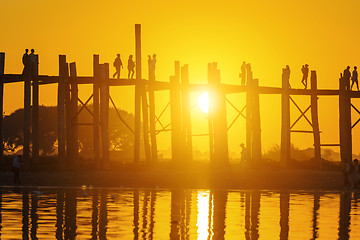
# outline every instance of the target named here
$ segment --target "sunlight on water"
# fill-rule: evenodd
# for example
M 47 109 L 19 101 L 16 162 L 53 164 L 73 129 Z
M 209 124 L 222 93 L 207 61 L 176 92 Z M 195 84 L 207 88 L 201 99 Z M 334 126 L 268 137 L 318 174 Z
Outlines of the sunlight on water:
M 197 230 L 198 238 L 196 238 L 200 240 L 204 239 L 208 239 L 209 232 L 208 231 L 209 211 L 209 191 L 199 191 L 197 195 L 197 200 L 198 198 L 197 204 L 198 208 L 197 221 Z
M 62 189 L 47 188 L 34 190 L 27 188 L 2 188 L 0 192 L 0 239 L 161 239 L 215 240 L 220 239 L 234 240 L 246 239 L 360 239 L 359 211 L 360 193 L 344 192 L 320 192 L 254 191 L 196 190 L 112 189 L 78 189 L 74 188 Z

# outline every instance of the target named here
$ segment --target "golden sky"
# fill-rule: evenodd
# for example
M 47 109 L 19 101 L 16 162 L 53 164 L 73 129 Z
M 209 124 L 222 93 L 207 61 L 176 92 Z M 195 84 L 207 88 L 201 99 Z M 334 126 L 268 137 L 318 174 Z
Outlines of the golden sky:
M 77 61 L 78 75 L 92 75 L 92 54 L 100 54 L 100 61 L 112 63 L 118 52 L 125 63 L 129 54 L 134 54 L 134 24 L 142 24 L 143 77 L 147 77 L 146 55 L 156 53 L 158 58 L 156 75 L 158 80 L 167 82 L 174 71 L 174 60 L 180 60 L 182 64 L 189 64 L 190 82 L 207 82 L 207 63 L 216 61 L 221 71 L 222 82 L 236 84 L 240 82 L 238 76 L 242 60 L 252 63 L 254 76 L 264 86 L 281 86 L 281 69 L 288 64 L 291 69 L 291 87 L 301 88 L 301 66 L 307 62 L 311 70 L 317 70 L 319 88 L 337 88 L 339 75 L 347 65 L 353 66 L 360 64 L 359 19 L 360 2 L 355 0 L 330 1 L 318 0 L 288 1 L 283 0 L 221 1 L 201 0 L 163 1 L 155 0 L 151 1 L 135 0 L 131 1 L 59 0 L 50 1 L 42 0 L 1 0 L 0 5 L 1 13 L 0 18 L 1 26 L 0 51 L 6 52 L 5 73 L 20 73 L 22 69 L 21 57 L 25 48 L 34 48 L 39 55 L 40 67 L 40 74 L 56 75 L 58 71 L 58 54 L 66 54 L 69 62 Z M 263 150 L 267 150 L 274 144 L 280 144 L 280 97 L 261 96 Z M 322 143 L 338 143 L 338 101 L 336 97 L 320 97 L 319 104 L 321 139 Z M 21 84 L 12 84 L 5 87 L 5 113 L 9 114 L 16 109 L 22 107 L 23 98 Z M 121 108 L 133 112 L 132 88 L 126 90 L 114 89 L 111 94 Z M 240 120 L 229 133 L 230 139 L 229 146 L 231 151 L 240 151 L 238 146 L 244 139 L 244 121 Z M 56 105 L 56 88 L 51 86 L 41 87 L 41 104 Z M 292 135 L 292 142 L 301 148 L 312 146 L 312 135 Z M 357 145 L 359 130 L 353 129 L 354 153 L 359 153 L 360 149 Z M 167 93 L 157 94 L 159 106 L 165 106 L 168 100 Z M 207 140 L 194 140 L 201 150 L 206 149 Z M 310 103 L 310 99 L 296 98 L 304 109 Z M 244 104 L 235 96 L 229 96 L 240 109 Z M 89 88 L 82 88 L 80 94 L 84 98 L 89 95 Z M 165 140 L 160 140 L 162 150 L 168 147 Z M 230 123 L 234 115 L 229 108 L 228 122 Z M 193 118 L 201 115 L 194 108 Z M 296 119 L 298 115 L 294 110 L 292 118 Z M 168 134 L 159 138 L 170 138 Z

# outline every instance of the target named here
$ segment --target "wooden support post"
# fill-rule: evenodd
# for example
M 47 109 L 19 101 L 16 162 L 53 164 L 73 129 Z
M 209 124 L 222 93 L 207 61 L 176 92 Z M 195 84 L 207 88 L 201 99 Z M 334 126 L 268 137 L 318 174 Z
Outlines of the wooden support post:
M 35 55 L 35 60 L 33 68 L 32 81 L 33 90 L 32 107 L 32 163 L 37 164 L 39 163 L 39 91 L 38 70 L 39 62 L 38 55 Z
M 151 153 L 152 163 L 156 163 L 158 160 L 157 144 L 156 133 L 156 127 L 155 106 L 155 93 L 153 87 L 153 85 L 155 81 L 155 76 L 151 73 L 155 70 L 151 68 L 152 64 L 150 59 L 148 63 L 149 65 L 149 81 L 150 85 L 149 90 L 149 121 L 150 127 L 151 147 Z
M 71 153 L 71 157 L 72 157 L 75 168 L 77 167 L 78 163 L 78 154 L 79 150 L 78 141 L 78 124 L 77 126 L 78 120 L 77 114 L 78 110 L 78 86 L 76 82 L 77 74 L 76 63 L 74 62 L 70 64 L 70 75 L 71 79 L 70 83 L 71 89 L 70 88 L 71 93 L 70 104 L 70 120 L 71 136 L 69 139 L 71 143 L 70 145 Z
M 314 152 L 315 160 L 316 162 L 318 167 L 321 168 L 321 154 L 320 139 L 320 135 L 318 117 L 318 106 L 317 85 L 317 78 L 316 71 L 311 71 L 311 113 L 313 130 L 314 142 L 314 146 L 315 154 Z
M 67 74 L 67 69 L 66 56 L 64 55 L 59 55 L 59 75 L 58 90 L 57 117 L 58 142 L 58 150 L 59 164 L 61 169 L 63 169 L 67 167 L 65 161 L 65 104 L 65 86 Z
M 214 110 L 212 96 L 214 95 L 214 91 L 213 87 L 214 83 L 214 71 L 213 64 L 209 62 L 208 67 L 208 83 L 210 87 L 210 88 L 208 92 L 208 118 L 209 138 L 209 151 L 210 163 L 213 164 L 215 163 L 214 150 Z
M 346 90 L 347 84 L 341 75 L 341 77 L 339 80 L 339 87 L 340 85 L 339 94 L 339 121 L 340 131 L 339 129 L 340 137 L 340 149 L 341 161 L 344 163 L 348 161 L 352 161 L 352 143 L 351 120 L 351 104 L 350 91 Z
M 100 82 L 100 118 L 101 128 L 102 150 L 102 163 L 101 165 L 102 169 L 109 169 L 109 133 L 108 129 L 109 115 L 109 87 L 108 83 L 109 75 L 109 65 L 110 64 L 106 63 L 105 64 L 101 64 L 99 68 Z
M 135 33 L 136 61 L 136 70 L 135 91 L 135 128 L 134 149 L 134 163 L 137 164 L 140 162 L 140 139 L 141 111 L 141 25 L 136 23 L 135 28 Z
M 182 95 L 182 117 L 183 129 L 185 136 L 185 160 L 189 162 L 193 160 L 192 138 L 191 118 L 191 114 L 190 110 L 191 108 L 190 104 L 189 91 L 188 89 L 189 85 L 189 79 L 188 66 L 186 63 L 181 69 L 181 73 Z
M 95 166 L 98 170 L 101 166 L 100 159 L 100 128 L 99 130 L 100 124 L 100 118 L 99 120 L 100 113 L 99 106 L 100 102 L 99 95 L 100 84 L 99 79 L 99 55 L 93 55 L 93 73 L 94 77 L 93 92 L 93 134 L 94 140 L 93 138 L 94 150 L 94 160 Z
M 282 80 L 282 119 L 281 140 L 281 158 L 280 163 L 283 168 L 287 167 L 290 160 L 290 146 L 291 142 L 290 135 L 290 107 L 289 86 L 290 88 L 289 81 L 289 77 L 287 73 L 286 74 L 286 69 L 283 69 Z
M 141 93 L 142 105 L 143 125 L 143 135 L 145 154 L 147 164 L 152 162 L 150 150 L 149 135 L 149 120 L 148 105 L 146 88 L 144 83 L 142 83 L 141 86 Z M 140 74 L 139 72 L 140 76 L 139 78 L 141 79 L 141 72 Z M 138 75 L 138 71 L 136 74 Z
M 252 76 L 251 65 L 247 64 L 247 71 L 246 92 L 246 149 L 247 147 L 246 156 L 246 165 L 249 166 L 253 166 L 252 146 L 252 142 L 253 132 L 252 133 L 253 126 L 252 128 L 253 120 L 253 98 L 254 100 L 253 93 L 253 80 Z
M 259 93 L 258 86 L 259 88 L 259 83 L 258 79 L 253 79 L 253 99 L 252 104 L 253 102 L 252 108 L 253 106 L 252 117 L 252 130 L 253 134 L 252 145 L 252 153 L 254 165 L 256 165 L 257 166 L 259 162 L 262 158 L 261 147 L 261 129 L 260 114 Z
M 64 99 L 65 107 L 65 120 L 66 124 L 65 129 L 66 135 L 65 133 L 66 143 L 66 164 L 68 169 L 73 169 L 74 167 L 73 160 L 72 141 L 72 134 L 73 134 L 71 126 L 71 115 L 72 117 L 71 111 L 71 107 L 70 86 L 70 82 L 68 77 L 69 71 L 69 66 L 70 65 L 66 64 L 66 68 L 67 76 L 66 81 L 64 85 L 65 89 Z
M 25 169 L 29 169 L 30 165 L 30 149 L 31 131 L 30 133 L 31 127 L 31 80 L 33 72 L 33 66 L 30 65 L 30 66 L 24 74 L 25 74 L 24 79 L 24 127 L 23 132 L 24 140 L 23 153 L 23 157 L 24 165 Z
M 171 119 L 171 136 L 172 156 L 172 160 L 175 164 L 179 166 L 182 159 L 182 153 L 183 149 L 182 140 L 183 140 L 182 135 L 181 112 L 181 108 L 180 85 L 180 64 L 177 60 L 175 63 L 175 76 L 171 76 L 170 79 L 171 88 L 170 89 L 170 97 Z
M 221 91 L 220 84 L 220 71 L 215 68 L 216 89 L 214 107 L 214 152 L 215 160 L 221 165 L 227 165 L 229 160 L 228 155 L 228 145 L 227 122 L 226 99 L 225 93 Z
M 213 130 L 214 156 L 213 163 L 219 165 L 228 164 L 228 149 L 227 126 L 226 99 L 225 93 L 220 90 L 220 72 L 217 68 L 217 63 L 212 63 L 209 84 L 211 87 L 211 91 L 209 94 L 209 99 L 211 99 L 211 109 L 212 107 L 211 115 L 209 115 L 209 119 L 211 118 L 213 122 Z
M 4 86 L 4 81 L 2 75 L 4 74 L 5 64 L 5 54 L 4 52 L 0 52 L 0 165 L 3 161 L 3 153 L 4 149 L 3 140 L 3 115 L 4 113 L 3 108 L 3 104 L 4 96 L 3 98 Z

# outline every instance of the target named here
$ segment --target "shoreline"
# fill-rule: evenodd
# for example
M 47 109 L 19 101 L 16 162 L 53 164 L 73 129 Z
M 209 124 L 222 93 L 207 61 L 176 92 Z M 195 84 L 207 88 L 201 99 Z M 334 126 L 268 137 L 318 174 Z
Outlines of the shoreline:
M 84 171 L 62 172 L 21 172 L 22 185 L 13 185 L 13 172 L 0 172 L 0 186 L 32 186 L 55 187 L 80 187 L 84 185 L 96 187 L 123 188 L 175 188 L 198 189 L 209 189 L 260 190 L 343 190 L 343 176 L 341 171 L 312 170 L 296 169 L 257 169 L 235 170 L 231 169 L 223 170 L 196 170 L 152 169 L 150 170 L 129 170 L 107 171 Z

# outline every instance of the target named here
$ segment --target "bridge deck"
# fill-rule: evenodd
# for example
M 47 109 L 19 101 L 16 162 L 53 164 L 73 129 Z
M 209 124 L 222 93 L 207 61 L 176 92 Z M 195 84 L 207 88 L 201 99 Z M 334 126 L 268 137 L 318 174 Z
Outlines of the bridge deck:
M 167 90 L 173 85 L 168 82 L 155 81 L 151 85 L 147 79 L 142 79 L 140 84 L 144 84 L 147 85 L 149 90 L 153 90 L 158 91 L 163 90 Z M 239 93 L 248 91 L 247 86 L 241 85 L 222 84 L 219 86 L 227 94 L 235 93 Z M 129 79 L 125 78 L 115 79 L 111 78 L 107 81 L 109 86 L 130 86 L 135 85 L 136 81 L 135 79 Z M 22 74 L 5 74 L 0 76 L 4 83 L 15 83 L 24 81 Z M 58 76 L 38 75 L 39 85 L 53 84 L 58 83 L 59 79 Z M 282 88 L 278 87 L 259 86 L 258 88 L 259 94 L 282 94 Z M 91 76 L 79 76 L 75 78 L 69 77 L 70 83 L 74 81 L 78 84 L 93 84 L 95 79 Z M 316 95 L 323 96 L 339 96 L 339 90 L 335 89 L 316 89 Z M 206 91 L 211 87 L 207 84 L 190 84 L 186 87 L 190 91 Z M 314 92 L 310 89 L 289 89 L 289 95 L 306 95 L 310 96 Z M 360 98 L 360 91 L 350 91 L 350 98 Z

